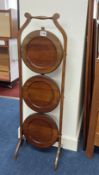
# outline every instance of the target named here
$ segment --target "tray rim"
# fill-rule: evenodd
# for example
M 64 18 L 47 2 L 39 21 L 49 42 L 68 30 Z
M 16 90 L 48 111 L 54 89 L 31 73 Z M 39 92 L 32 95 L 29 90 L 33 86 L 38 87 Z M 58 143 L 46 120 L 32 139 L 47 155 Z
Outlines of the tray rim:
M 23 133 L 28 142 L 35 147 L 44 149 L 47 148 L 51 147 L 59 138 L 59 130 L 57 125 L 55 121 L 52 117 L 53 116 L 51 116 L 47 114 L 41 113 L 43 114 L 39 113 L 34 113 L 32 114 L 31 114 L 24 120 L 23 125 Z M 46 142 L 44 143 L 45 142 L 41 143 L 39 142 L 34 139 L 35 140 L 31 140 L 27 133 L 29 131 L 25 131 L 25 129 L 26 125 L 30 125 L 26 123 L 30 120 L 36 119 L 36 117 L 38 121 L 40 117 L 40 119 L 43 118 L 43 122 L 45 118 L 45 122 L 46 124 L 46 119 L 50 124 L 51 126 L 52 124 L 52 129 L 54 130 L 52 139 L 51 141 L 49 140 L 47 144 Z
M 64 53 L 63 48 L 63 47 L 60 40 L 59 39 L 56 35 L 51 32 L 47 30 L 44 30 L 47 32 L 47 36 L 40 36 L 40 32 L 43 30 L 37 30 L 30 32 L 24 39 L 21 46 L 22 59 L 27 67 L 31 70 L 37 73 L 46 74 L 46 73 L 50 73 L 54 71 L 58 68 L 62 61 L 63 57 L 63 51 Z M 37 37 L 42 37 L 46 38 L 52 42 L 52 43 L 55 47 L 57 52 L 57 60 L 58 60 L 56 65 L 49 69 L 49 71 L 45 66 L 45 70 L 41 69 L 36 68 L 38 67 L 33 67 L 27 60 L 25 57 L 26 53 L 26 52 L 25 48 L 28 43 L 34 38 L 36 38 Z
M 56 82 L 54 81 L 56 80 L 54 80 L 49 77 L 45 75 L 36 75 L 34 76 L 33 76 L 26 80 L 26 81 L 22 87 L 22 95 L 23 99 L 27 106 L 31 108 L 33 110 L 37 112 L 50 112 L 54 110 L 58 105 L 60 101 L 61 95 L 60 90 Z M 33 81 L 34 79 L 34 83 L 36 79 L 36 82 L 38 78 L 39 79 L 44 80 L 41 82 L 47 81 L 51 87 L 52 85 L 54 86 L 50 88 L 54 89 L 52 88 L 54 87 L 57 88 L 58 95 L 57 96 L 55 92 L 54 95 L 55 93 L 55 97 L 54 98 L 58 97 L 56 98 L 58 99 L 54 101 L 57 103 L 54 103 L 53 107 L 51 103 L 50 110 L 48 106 L 47 107 L 43 107 L 43 108 L 39 106 L 28 103 L 31 102 L 27 100 L 29 99 L 27 99 L 28 95 L 27 96 L 26 98 L 24 95 L 25 90 L 27 90 L 26 92 L 28 92 L 28 85 L 27 87 L 26 85 L 28 82 L 30 86 L 32 80 Z M 30 80 L 30 84 L 29 82 Z M 54 90 L 52 91 L 54 92 Z

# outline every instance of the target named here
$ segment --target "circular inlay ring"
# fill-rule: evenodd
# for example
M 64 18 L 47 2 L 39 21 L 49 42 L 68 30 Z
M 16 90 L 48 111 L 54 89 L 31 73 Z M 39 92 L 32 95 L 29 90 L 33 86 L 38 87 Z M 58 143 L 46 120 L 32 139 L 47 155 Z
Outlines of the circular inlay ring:
M 63 49 L 60 40 L 52 33 L 48 31 L 43 30 L 39 30 L 32 32 L 26 36 L 22 44 L 21 52 L 22 54 L 22 58 L 25 63 L 29 68 L 30 69 L 35 72 L 43 74 L 52 72 L 53 71 L 59 66 L 62 60 L 63 56 Z
M 28 142 L 32 144 L 34 146 L 38 148 L 47 148 L 53 145 L 58 139 L 59 134 L 57 126 L 54 120 L 49 116 L 45 114 L 41 114 L 37 113 L 31 115 L 27 118 L 26 119 L 23 124 L 23 133 L 25 136 Z
M 33 110 L 39 112 L 49 112 L 56 108 L 60 100 L 60 92 L 58 87 L 55 81 L 50 78 L 46 76 L 36 75 L 38 76 L 35 76 L 27 80 L 23 86 L 23 98 L 27 105 Z

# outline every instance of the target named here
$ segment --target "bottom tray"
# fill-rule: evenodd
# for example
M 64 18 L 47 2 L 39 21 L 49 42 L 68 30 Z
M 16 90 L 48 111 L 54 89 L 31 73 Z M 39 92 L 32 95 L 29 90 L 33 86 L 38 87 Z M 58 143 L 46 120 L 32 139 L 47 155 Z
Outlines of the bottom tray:
M 31 115 L 27 118 L 26 119 L 23 124 L 23 133 L 25 136 L 28 142 L 34 146 L 36 146 L 38 148 L 47 148 L 53 145 L 58 139 L 58 137 L 59 135 L 57 126 L 55 122 L 49 115 L 36 113 Z

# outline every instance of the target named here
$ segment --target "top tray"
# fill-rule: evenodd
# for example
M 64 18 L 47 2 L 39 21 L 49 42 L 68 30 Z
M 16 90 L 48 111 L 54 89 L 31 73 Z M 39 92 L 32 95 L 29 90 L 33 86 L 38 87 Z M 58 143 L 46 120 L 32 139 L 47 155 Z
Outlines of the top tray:
M 37 30 L 27 35 L 24 40 L 22 44 L 22 57 L 25 63 L 32 71 L 43 74 L 52 72 L 53 71 L 59 66 L 62 60 L 63 54 L 63 49 L 61 44 L 58 38 L 52 33 L 48 31 L 42 30 Z

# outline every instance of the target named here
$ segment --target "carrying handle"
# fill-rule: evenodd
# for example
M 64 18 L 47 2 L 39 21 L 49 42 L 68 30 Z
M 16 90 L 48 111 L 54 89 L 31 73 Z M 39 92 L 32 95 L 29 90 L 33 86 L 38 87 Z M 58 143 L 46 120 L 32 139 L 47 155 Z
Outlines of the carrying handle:
M 33 16 L 29 13 L 27 11 L 24 15 L 26 19 L 24 23 L 21 27 L 19 31 L 18 36 L 20 37 L 24 29 L 28 26 L 32 19 L 43 20 L 52 20 L 54 24 L 55 24 L 55 23 L 60 17 L 61 16 L 57 13 L 53 14 L 53 16 L 52 17 L 40 16 Z M 57 27 L 57 26 L 56 25 L 56 27 Z
M 67 42 L 67 36 L 63 28 L 59 23 L 58 20 L 60 17 L 61 16 L 57 13 L 53 14 L 51 17 L 41 16 L 33 16 L 29 13 L 27 11 L 24 15 L 26 19 L 24 23 L 21 27 L 18 33 L 18 38 L 21 38 L 21 35 L 25 28 L 28 26 L 32 19 L 43 20 L 52 20 L 57 29 L 59 30 L 63 37 L 64 43 L 64 51 L 66 56 Z
M 60 16 L 58 13 L 55 13 L 52 17 L 40 16 L 33 16 L 29 13 L 25 13 L 25 15 L 24 16 L 28 19 L 33 19 L 46 20 L 50 19 L 52 20 L 56 20 L 61 17 Z

